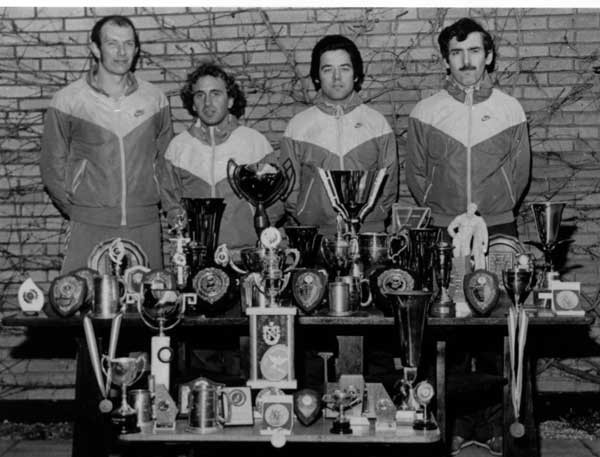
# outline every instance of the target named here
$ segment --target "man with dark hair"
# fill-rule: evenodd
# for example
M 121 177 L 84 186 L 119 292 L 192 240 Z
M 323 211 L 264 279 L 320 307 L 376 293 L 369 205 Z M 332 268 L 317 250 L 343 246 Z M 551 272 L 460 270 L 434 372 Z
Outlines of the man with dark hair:
M 137 32 L 129 19 L 122 16 L 108 16 L 99 20 L 92 30 L 90 48 L 94 62 L 88 74 L 72 83 L 55 94 L 45 115 L 40 167 L 43 181 L 52 200 L 64 216 L 70 220 L 70 237 L 62 271 L 68 272 L 87 265 L 88 256 L 97 244 L 107 239 L 119 237 L 137 242 L 147 255 L 151 268 L 162 268 L 159 204 L 168 215 L 169 220 L 174 219 L 179 211 L 168 167 L 164 160 L 164 152 L 173 135 L 168 102 L 164 94 L 154 86 L 134 76 L 135 66 L 140 50 Z
M 276 163 L 277 159 L 267 138 L 256 130 L 239 124 L 239 119 L 244 113 L 246 102 L 245 96 L 234 79 L 220 67 L 212 63 L 203 63 L 190 74 L 180 94 L 184 106 L 194 118 L 193 125 L 173 138 L 167 150 L 166 157 L 174 171 L 178 196 L 186 198 L 220 197 L 225 199 L 226 206 L 221 225 L 219 242 L 227 244 L 231 248 L 256 245 L 257 238 L 253 225 L 253 212 L 250 204 L 236 196 L 228 183 L 227 174 L 227 161 L 232 158 L 239 164 L 243 164 L 272 161 Z M 269 215 L 273 223 L 277 218 L 277 208 L 280 217 L 284 211 L 280 202 L 269 209 Z
M 488 233 L 517 236 L 515 213 L 529 183 L 531 162 L 526 116 L 519 102 L 514 98 L 493 87 L 489 74 L 494 70 L 495 52 L 492 37 L 476 21 L 464 17 L 441 31 L 438 41 L 448 75 L 444 89 L 418 103 L 410 114 L 408 126 L 408 153 L 406 173 L 407 183 L 418 205 L 431 207 L 432 225 L 445 229 L 459 215 L 466 212 L 474 203 L 487 225 Z M 472 414 L 457 417 L 453 432 L 452 455 L 458 454 L 461 448 L 474 441 L 487 446 L 493 455 L 502 455 L 502 428 L 501 403 L 497 402 Z M 489 352 L 483 352 L 492 342 L 480 341 L 476 346 L 479 351 L 474 359 L 478 371 L 499 375 L 498 357 L 503 349 L 498 345 Z M 472 365 L 469 352 L 475 348 L 471 341 L 449 346 L 449 353 L 458 359 L 454 361 L 452 371 L 469 371 Z M 488 395 L 486 399 L 495 402 L 497 397 Z
M 396 200 L 398 189 L 398 161 L 394 133 L 383 115 L 364 104 L 358 94 L 364 79 L 363 63 L 359 50 L 351 40 L 341 35 L 328 35 L 321 39 L 312 50 L 310 77 L 318 92 L 312 106 L 293 117 L 286 128 L 281 144 L 281 160 L 291 159 L 296 172 L 296 181 L 292 192 L 286 202 L 286 209 L 292 218 L 302 225 L 319 225 L 322 234 L 333 234 L 336 230 L 336 215 L 317 172 L 318 168 L 330 169 L 369 170 L 387 168 L 388 176 L 377 205 L 367 217 L 362 231 L 384 231 L 392 203 Z

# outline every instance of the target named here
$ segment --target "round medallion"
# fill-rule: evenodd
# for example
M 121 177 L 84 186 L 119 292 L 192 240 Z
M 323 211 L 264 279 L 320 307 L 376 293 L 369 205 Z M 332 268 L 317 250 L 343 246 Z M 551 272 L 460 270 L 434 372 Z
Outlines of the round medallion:
M 579 304 L 579 297 L 574 291 L 570 290 L 564 290 L 556 292 L 555 297 L 555 302 L 557 307 L 563 310 L 572 310 L 576 308 Z
M 200 299 L 212 304 L 216 302 L 222 298 L 228 290 L 230 283 L 229 276 L 221 269 L 212 267 L 203 269 L 197 273 L 193 280 L 193 286 Z
M 283 344 L 278 344 L 269 348 L 263 355 L 260 364 L 261 372 L 264 378 L 270 381 L 280 381 L 288 375 L 289 369 L 289 360 L 288 347 Z
M 284 426 L 288 422 L 290 417 L 290 413 L 289 409 L 285 406 L 278 403 L 268 404 L 263 413 L 263 419 L 269 426 L 278 428 Z
M 426 381 L 421 381 L 423 382 L 418 383 L 415 389 L 415 394 L 417 401 L 421 404 L 428 404 L 432 399 L 434 395 L 434 388 L 430 383 Z

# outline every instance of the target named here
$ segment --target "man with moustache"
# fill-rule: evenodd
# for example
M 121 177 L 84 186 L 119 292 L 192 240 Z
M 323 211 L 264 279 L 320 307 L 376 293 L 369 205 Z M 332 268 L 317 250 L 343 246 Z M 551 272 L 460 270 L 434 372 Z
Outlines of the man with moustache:
M 526 116 L 519 102 L 514 98 L 493 87 L 489 74 L 494 70 L 495 58 L 494 43 L 489 33 L 475 21 L 464 17 L 441 31 L 438 41 L 448 76 L 443 90 L 419 102 L 411 112 L 408 125 L 408 153 L 406 173 L 407 184 L 419 206 L 431 207 L 432 224 L 443 229 L 443 233 L 456 216 L 466 212 L 474 203 L 487 225 L 489 235 L 498 234 L 517 236 L 515 213 L 529 183 L 531 162 Z M 468 443 L 485 444 L 493 455 L 502 455 L 502 427 L 501 402 L 466 416 L 457 418 L 453 433 L 452 454 L 456 456 Z M 497 357 L 489 355 L 502 353 L 499 345 L 490 353 L 479 353 L 475 359 L 478 370 L 499 375 Z M 458 355 L 463 356 L 475 345 L 468 341 Z M 472 366 L 467 356 L 461 363 L 455 364 L 455 368 Z M 477 342 L 477 348 L 485 347 L 486 341 Z
M 94 62 L 88 73 L 55 94 L 45 115 L 40 167 L 43 182 L 53 202 L 64 216 L 70 220 L 70 237 L 62 268 L 63 273 L 85 266 L 92 249 L 101 241 L 119 237 L 137 242 L 147 256 L 151 268 L 162 268 L 161 235 L 159 206 L 166 212 L 169 221 L 174 221 L 179 212 L 172 182 L 164 157 L 164 152 L 173 135 L 168 102 L 164 94 L 154 86 L 136 77 L 134 73 L 140 50 L 139 38 L 132 22 L 124 16 L 106 16 L 96 22 L 92 30 L 90 49 Z

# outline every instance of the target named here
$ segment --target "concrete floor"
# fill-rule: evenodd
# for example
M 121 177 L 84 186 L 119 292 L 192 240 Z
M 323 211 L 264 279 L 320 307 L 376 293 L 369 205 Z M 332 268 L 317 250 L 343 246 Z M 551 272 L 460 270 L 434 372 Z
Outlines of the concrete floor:
M 70 457 L 71 453 L 71 440 L 23 441 L 5 441 L 0 438 L 0 457 Z M 541 457 L 600 457 L 600 441 L 579 440 L 573 439 L 555 439 L 557 440 L 543 439 L 541 445 Z M 473 445 L 464 449 L 459 453 L 459 457 L 489 457 L 490 455 L 487 450 Z

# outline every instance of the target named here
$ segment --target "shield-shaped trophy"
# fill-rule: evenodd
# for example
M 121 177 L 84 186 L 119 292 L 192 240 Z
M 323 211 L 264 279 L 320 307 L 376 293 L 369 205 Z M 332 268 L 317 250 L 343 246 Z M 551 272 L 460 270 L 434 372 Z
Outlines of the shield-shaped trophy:
M 277 200 L 285 200 L 291 191 L 295 181 L 295 173 L 290 158 L 281 165 L 274 163 L 261 163 L 238 165 L 233 159 L 229 159 L 227 166 L 227 173 L 229 184 L 237 196 L 246 200 L 255 207 L 254 225 L 258 238 L 270 222 L 266 210 Z
M 292 283 L 291 288 L 295 304 L 303 311 L 308 314 L 315 310 L 322 301 L 326 288 L 328 276 L 325 270 L 321 270 L 314 268 L 317 255 L 320 243 L 320 238 L 317 226 L 287 226 L 285 229 L 289 244 L 293 248 L 297 249 L 300 255 L 300 259 L 297 268 L 293 270 L 291 279 Z
M 87 285 L 85 280 L 73 274 L 68 274 L 57 277 L 52 281 L 49 292 L 49 302 L 56 313 L 61 317 L 68 317 L 73 315 L 84 305 L 87 294 Z

